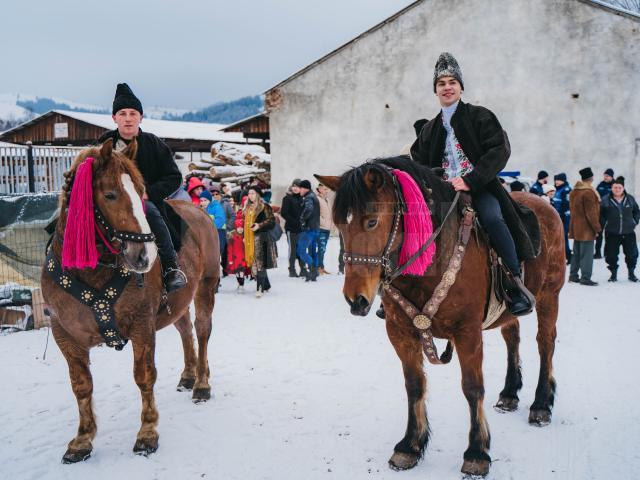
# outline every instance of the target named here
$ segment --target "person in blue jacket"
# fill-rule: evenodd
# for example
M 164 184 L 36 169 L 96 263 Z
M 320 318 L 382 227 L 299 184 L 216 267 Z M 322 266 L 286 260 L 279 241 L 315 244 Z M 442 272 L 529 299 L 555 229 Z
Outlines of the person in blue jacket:
M 566 173 L 561 173 L 554 176 L 554 181 L 556 188 L 556 192 L 551 201 L 552 204 L 560 216 L 563 223 L 565 240 L 565 248 L 567 264 L 569 264 L 571 259 L 571 249 L 569 248 L 568 233 L 570 220 L 569 199 L 569 194 L 572 190 L 571 187 L 567 181 Z
M 200 195 L 201 208 L 210 216 L 219 236 L 219 244 L 221 257 L 226 247 L 226 228 L 227 218 L 223 207 L 218 200 L 214 200 L 211 194 L 208 190 L 204 190 Z
M 547 184 L 549 175 L 545 170 L 540 170 L 537 175 L 537 180 L 530 188 L 529 192 L 534 194 L 540 196 L 544 195 L 543 189 L 543 185 Z

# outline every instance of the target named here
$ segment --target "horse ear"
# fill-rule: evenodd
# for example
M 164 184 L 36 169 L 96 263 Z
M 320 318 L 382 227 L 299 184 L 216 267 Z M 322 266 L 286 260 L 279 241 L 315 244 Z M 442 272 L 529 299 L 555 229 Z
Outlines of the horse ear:
M 337 176 L 325 176 L 314 174 L 314 176 L 319 182 L 327 187 L 334 192 L 338 189 L 341 177 Z
M 135 161 L 137 153 L 138 147 L 136 138 L 134 137 L 124 150 L 122 152 L 125 156 L 131 160 Z
M 369 170 L 364 177 L 364 182 L 368 190 L 374 192 L 381 188 L 384 183 L 384 179 L 381 173 L 375 170 Z
M 109 137 L 102 145 L 100 149 L 100 155 L 101 159 L 105 162 L 109 160 L 111 157 L 113 149 L 113 140 Z

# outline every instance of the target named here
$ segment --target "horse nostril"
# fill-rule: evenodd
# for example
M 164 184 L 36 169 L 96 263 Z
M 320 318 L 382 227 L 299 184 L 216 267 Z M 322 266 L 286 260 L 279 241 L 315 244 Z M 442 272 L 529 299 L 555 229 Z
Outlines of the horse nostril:
M 368 308 L 369 304 L 368 300 L 362 295 L 358 295 L 353 303 L 356 307 L 362 311 L 363 311 Z

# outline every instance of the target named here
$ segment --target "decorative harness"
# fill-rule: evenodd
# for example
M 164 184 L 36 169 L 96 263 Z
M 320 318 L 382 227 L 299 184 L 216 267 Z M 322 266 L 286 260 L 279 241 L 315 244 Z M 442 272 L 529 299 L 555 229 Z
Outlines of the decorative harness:
M 66 292 L 89 307 L 93 314 L 100 333 L 106 345 L 121 351 L 129 340 L 122 336 L 117 328 L 115 320 L 115 305 L 133 276 L 131 271 L 124 265 L 99 263 L 101 266 L 114 269 L 114 274 L 100 291 L 84 283 L 71 273 L 63 270 L 61 263 L 54 253 L 50 242 L 47 247 L 45 263 L 47 271 L 53 280 Z M 117 249 L 110 243 L 117 240 L 141 243 L 155 241 L 153 233 L 146 234 L 116 230 L 108 222 L 99 209 L 95 206 L 94 211 L 96 222 L 96 232 L 110 253 L 118 255 L 123 251 Z M 139 289 L 144 284 L 139 281 L 138 282 Z M 62 244 L 62 239 L 57 236 L 58 241 Z M 98 223 L 102 226 L 105 232 L 103 233 Z
M 397 278 L 437 239 L 443 227 L 461 198 L 461 192 L 457 191 L 451 205 L 440 225 L 427 240 L 407 261 L 404 265 L 398 265 L 394 267 L 391 259 L 392 247 L 399 230 L 401 217 L 406 211 L 406 206 L 396 176 L 392 174 L 395 198 L 393 227 L 382 254 L 377 256 L 358 254 L 346 251 L 343 255 L 344 264 L 358 265 L 382 266 L 382 279 L 381 294 L 387 299 L 396 303 L 408 317 L 419 332 L 424 354 L 432 364 L 445 364 L 451 360 L 452 350 L 451 342 L 448 342 L 445 352 L 439 358 L 433 338 L 432 328 L 432 322 L 442 302 L 446 297 L 458 274 L 475 221 L 475 212 L 471 205 L 470 197 L 465 193 L 463 197 L 463 217 L 458 233 L 458 238 L 453 254 L 445 271 L 431 298 L 426 302 L 423 308 L 419 309 L 391 284 Z M 390 172 L 390 168 L 385 166 L 386 170 Z

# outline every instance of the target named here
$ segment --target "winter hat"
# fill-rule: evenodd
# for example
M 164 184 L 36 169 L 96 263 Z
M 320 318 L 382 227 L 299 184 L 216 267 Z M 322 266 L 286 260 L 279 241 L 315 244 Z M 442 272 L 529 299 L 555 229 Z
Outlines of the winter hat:
M 515 180 L 510 184 L 510 188 L 512 192 L 520 191 L 524 191 L 525 187 L 525 185 L 521 182 L 517 180 Z
M 306 189 L 311 190 L 311 184 L 309 180 L 301 180 L 300 183 L 299 187 L 301 188 L 305 188 Z
M 561 173 L 554 176 L 554 181 L 558 180 L 566 183 L 567 182 L 567 178 L 566 173 Z
M 607 168 L 604 172 L 604 174 L 608 175 L 612 177 L 614 177 L 614 170 L 611 168 Z M 624 178 L 623 176 L 622 178 Z
M 462 78 L 462 73 L 457 61 L 453 56 L 453 55 L 447 52 L 440 53 L 440 55 L 436 63 L 434 72 L 433 83 L 434 92 L 435 94 L 437 80 L 442 77 L 448 76 L 453 77 L 460 83 L 462 90 L 464 90 L 464 86 Z
M 587 180 L 593 178 L 594 175 L 590 167 L 587 167 L 582 169 L 579 171 L 582 180 Z
M 212 202 L 213 200 L 211 193 L 207 190 L 205 189 L 200 195 L 199 197 L 201 198 L 205 198 Z
M 257 186 L 250 186 L 248 190 L 253 190 L 257 193 L 259 197 L 261 197 L 263 196 L 263 192 L 261 188 Z
M 546 184 L 542 186 L 542 190 L 545 195 L 550 192 L 553 191 L 557 190 L 556 189 L 553 185 Z
M 625 185 L 625 179 L 623 176 L 619 176 L 611 183 L 618 184 L 619 184 L 623 186 Z
M 544 170 L 540 170 L 537 175 L 537 179 L 540 180 L 544 179 L 545 178 L 549 177 L 549 176 L 548 172 Z
M 201 187 L 206 190 L 205 186 L 199 178 L 195 176 L 194 176 L 190 178 L 188 183 L 187 190 L 190 194 L 193 189 L 194 189 L 198 187 Z
M 293 186 L 300 187 L 302 180 L 298 178 L 297 178 L 293 180 L 291 185 Z
M 129 108 L 136 110 L 142 115 L 143 111 L 142 105 L 139 99 L 134 94 L 130 88 L 125 82 L 117 85 L 116 93 L 114 98 L 112 110 L 112 114 L 115 115 L 118 110 Z

